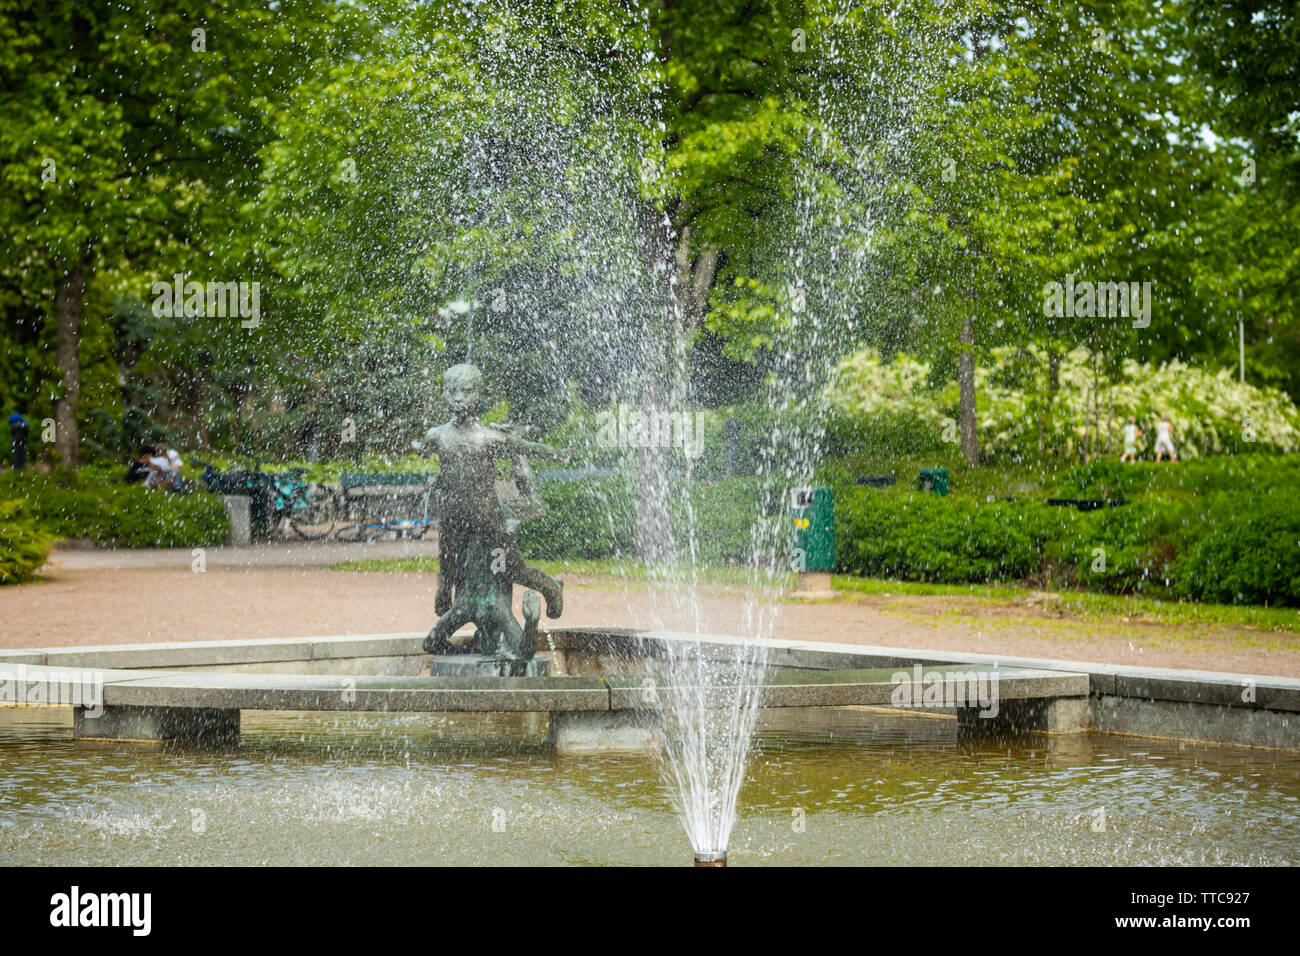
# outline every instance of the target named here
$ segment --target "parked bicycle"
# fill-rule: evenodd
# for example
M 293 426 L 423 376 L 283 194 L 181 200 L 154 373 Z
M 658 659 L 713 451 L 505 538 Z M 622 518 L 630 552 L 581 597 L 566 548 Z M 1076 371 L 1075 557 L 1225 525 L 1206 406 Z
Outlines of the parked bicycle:
M 204 469 L 200 482 L 209 490 L 221 494 L 250 496 L 251 523 L 269 537 L 278 533 L 286 536 L 290 532 L 305 540 L 323 539 L 336 527 L 339 510 L 337 496 L 327 487 L 302 480 L 307 469 L 293 467 L 282 474 L 263 472 L 259 462 L 254 461 L 251 468 L 221 471 L 210 463 L 195 459 Z
M 338 528 L 334 533 L 336 540 L 347 542 L 372 541 L 380 540 L 390 537 L 397 539 L 408 538 L 417 540 L 423 538 L 431 528 L 436 527 L 436 518 L 419 518 L 417 519 L 391 519 L 367 520 Z
M 346 542 L 373 541 L 385 539 L 422 539 L 430 529 L 436 527 L 437 519 L 432 514 L 430 489 L 426 487 L 422 494 L 415 497 L 420 503 L 414 510 L 416 517 L 392 517 L 376 518 L 365 515 L 354 523 L 341 526 L 335 532 L 335 539 Z M 362 511 L 367 510 L 363 504 Z

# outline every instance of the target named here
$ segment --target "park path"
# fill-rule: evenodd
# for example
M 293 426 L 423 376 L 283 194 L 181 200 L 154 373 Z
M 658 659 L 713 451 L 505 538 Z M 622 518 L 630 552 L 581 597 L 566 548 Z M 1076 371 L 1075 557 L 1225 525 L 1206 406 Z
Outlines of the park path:
M 205 566 L 248 568 L 257 567 L 319 567 L 346 561 L 424 556 L 436 557 L 438 552 L 436 538 L 435 533 L 425 540 L 379 541 L 367 543 L 348 543 L 327 539 L 317 541 L 285 540 L 260 541 L 248 546 L 203 548 Z M 89 547 L 61 548 L 53 554 L 52 565 L 66 571 L 175 567 L 190 568 L 193 562 L 193 550 L 181 548 L 144 548 L 104 549 Z
M 207 549 L 205 572 L 192 572 L 190 551 L 58 551 L 37 582 L 0 588 L 0 648 L 164 641 L 290 637 L 425 631 L 433 625 L 434 574 L 330 571 L 321 565 L 343 560 L 434 553 L 432 542 L 389 542 L 370 545 L 277 545 Z M 1062 617 L 1040 607 L 970 598 L 871 595 L 820 603 L 785 602 L 774 605 L 773 636 L 786 639 L 841 642 L 925 649 L 1300 677 L 1300 635 L 1221 627 L 1154 625 Z M 564 626 L 692 627 L 689 613 L 671 611 L 672 595 L 606 578 L 560 574 L 566 582 Z M 707 585 L 698 604 L 702 631 L 740 634 L 745 628 L 745 597 L 741 589 Z

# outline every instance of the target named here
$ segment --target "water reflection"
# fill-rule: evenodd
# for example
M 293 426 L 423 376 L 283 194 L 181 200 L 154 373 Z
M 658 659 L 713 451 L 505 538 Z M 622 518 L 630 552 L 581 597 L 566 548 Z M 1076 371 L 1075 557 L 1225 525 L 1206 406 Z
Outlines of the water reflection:
M 72 740 L 68 711 L 0 711 L 0 864 L 687 864 L 691 854 L 651 756 L 636 755 L 555 756 L 547 751 L 545 715 L 410 715 L 246 714 L 239 746 L 91 743 Z M 1100 735 L 1065 737 L 1029 735 L 996 744 L 960 739 L 953 720 L 849 708 L 765 713 L 757 733 L 730 853 L 733 864 L 1300 864 L 1300 754 Z

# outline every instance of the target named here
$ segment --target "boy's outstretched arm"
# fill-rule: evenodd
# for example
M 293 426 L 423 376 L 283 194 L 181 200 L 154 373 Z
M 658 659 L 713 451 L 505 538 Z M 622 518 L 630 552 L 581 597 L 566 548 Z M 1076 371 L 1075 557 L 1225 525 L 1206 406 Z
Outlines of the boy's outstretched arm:
M 559 450 L 543 443 L 530 441 L 505 432 L 506 441 L 512 456 L 517 460 L 520 456 L 524 456 L 562 463 L 567 463 L 571 457 L 573 452 L 571 448 Z
M 516 487 L 522 496 L 536 503 L 541 501 L 537 492 L 528 458 L 532 456 L 567 464 L 572 454 L 572 449 L 557 450 L 543 443 L 531 442 L 510 434 L 507 439 Z

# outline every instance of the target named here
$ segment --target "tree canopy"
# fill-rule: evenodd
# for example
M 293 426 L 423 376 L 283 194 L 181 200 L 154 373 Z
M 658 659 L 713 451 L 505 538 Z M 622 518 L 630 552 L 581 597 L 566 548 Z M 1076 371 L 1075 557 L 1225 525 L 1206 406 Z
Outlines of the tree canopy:
M 189 444 L 285 454 L 338 453 L 344 419 L 358 426 L 359 451 L 399 452 L 436 405 L 436 371 L 468 355 L 487 366 L 514 418 L 548 429 L 572 406 L 631 394 L 649 369 L 689 368 L 688 385 L 712 402 L 747 400 L 764 382 L 817 395 L 834 362 L 865 345 L 927 356 L 937 380 L 958 379 L 969 455 L 976 456 L 974 370 L 1007 345 L 1052 365 L 1081 345 L 1097 355 L 1096 375 L 1119 375 L 1125 360 L 1195 362 L 1213 373 L 1236 364 L 1238 314 L 1247 330 L 1247 377 L 1300 396 L 1297 330 L 1297 13 L 1291 4 L 1196 0 L 1045 3 L 796 0 L 632 3 L 612 0 L 511 4 L 298 1 L 108 5 L 0 0 L 0 338 L 0 402 L 56 421 L 62 458 L 111 453 L 158 433 Z M 259 283 L 261 322 L 249 328 L 230 316 L 154 314 L 150 287 L 177 275 L 202 281 Z M 1043 308 L 1047 285 L 1069 282 L 1150 284 L 1150 319 Z

